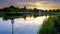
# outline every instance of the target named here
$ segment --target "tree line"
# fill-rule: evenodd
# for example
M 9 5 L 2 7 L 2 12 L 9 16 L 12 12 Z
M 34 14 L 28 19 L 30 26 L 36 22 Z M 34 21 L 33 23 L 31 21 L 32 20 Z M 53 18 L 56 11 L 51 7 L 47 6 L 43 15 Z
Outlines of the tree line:
M 0 17 L 10 18 L 12 17 L 10 16 L 14 16 L 16 18 L 18 16 L 26 18 L 28 16 L 32 16 L 33 15 L 35 17 L 41 16 L 38 14 L 45 15 L 51 15 L 60 14 L 60 9 L 55 9 L 57 10 L 53 9 L 55 10 L 43 10 L 35 8 L 33 9 L 27 9 L 25 5 L 24 8 L 20 8 L 12 6 L 8 7 L 4 7 L 3 9 L 0 9 Z M 7 17 L 7 16 L 8 16 L 9 17 Z

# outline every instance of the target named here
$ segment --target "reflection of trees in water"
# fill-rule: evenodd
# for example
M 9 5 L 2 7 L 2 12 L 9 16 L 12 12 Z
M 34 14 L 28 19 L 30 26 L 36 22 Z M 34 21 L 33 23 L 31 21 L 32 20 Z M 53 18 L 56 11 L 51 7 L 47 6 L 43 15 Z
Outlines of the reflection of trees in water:
M 33 15 L 35 17 L 42 16 L 46 15 L 44 16 L 51 15 L 60 14 L 60 9 L 52 10 L 44 10 L 33 8 L 35 9 L 27 9 L 25 5 L 24 8 L 20 8 L 12 6 L 9 7 L 5 7 L 7 8 L 0 9 L 0 17 L 3 17 L 5 19 L 11 19 L 11 16 L 14 16 L 14 18 L 18 18 L 18 17 L 22 18 L 26 18 L 28 16 L 32 16 Z
M 14 34 L 14 18 L 13 16 L 11 20 L 12 26 L 12 34 Z
M 34 13 L 38 13 L 35 11 L 35 12 L 31 10 L 26 10 L 26 7 L 19 9 L 20 8 L 16 8 L 12 6 L 11 7 L 5 8 L 0 11 L 0 17 L 3 17 L 3 20 L 7 20 L 10 19 L 11 20 L 12 28 L 12 34 L 14 34 L 14 19 L 18 18 L 22 18 L 26 19 L 27 16 L 33 17 L 31 16 L 37 17 L 38 15 Z
M 12 24 L 12 34 L 14 34 L 14 30 L 13 32 L 14 28 L 13 29 L 14 19 L 18 18 L 22 18 L 26 19 L 27 16 L 32 17 L 33 16 L 35 18 L 39 16 L 43 16 L 46 15 L 44 16 L 51 15 L 60 14 L 60 9 L 54 10 L 48 10 L 50 11 L 45 10 L 41 10 L 34 8 L 33 10 L 31 9 L 26 9 L 26 5 L 24 8 L 17 8 L 13 6 L 11 6 L 6 8 L 0 9 L 0 17 L 3 17 L 3 20 L 7 20 L 10 19 Z

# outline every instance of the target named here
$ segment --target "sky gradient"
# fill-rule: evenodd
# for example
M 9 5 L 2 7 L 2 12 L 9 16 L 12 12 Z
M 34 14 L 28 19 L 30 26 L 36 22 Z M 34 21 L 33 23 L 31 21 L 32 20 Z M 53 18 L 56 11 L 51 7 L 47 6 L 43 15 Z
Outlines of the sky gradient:
M 26 5 L 28 8 L 32 8 L 45 9 L 60 9 L 60 0 L 0 0 L 0 8 L 5 7 L 7 7 L 12 5 L 18 7 L 22 7 Z

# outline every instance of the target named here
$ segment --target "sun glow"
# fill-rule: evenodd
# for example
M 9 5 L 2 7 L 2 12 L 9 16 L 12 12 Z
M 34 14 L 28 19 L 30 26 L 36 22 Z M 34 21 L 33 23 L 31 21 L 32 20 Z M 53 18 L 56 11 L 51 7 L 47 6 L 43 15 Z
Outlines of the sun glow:
M 33 3 L 28 3 L 27 7 L 29 8 L 33 8 L 31 9 L 35 8 L 39 9 L 48 10 L 53 9 L 51 10 L 56 9 L 58 9 L 56 8 L 60 9 L 60 6 L 59 5 L 51 4 L 46 3 L 42 2 L 37 2 Z
M 38 9 L 47 10 L 45 8 L 41 7 L 35 7 Z

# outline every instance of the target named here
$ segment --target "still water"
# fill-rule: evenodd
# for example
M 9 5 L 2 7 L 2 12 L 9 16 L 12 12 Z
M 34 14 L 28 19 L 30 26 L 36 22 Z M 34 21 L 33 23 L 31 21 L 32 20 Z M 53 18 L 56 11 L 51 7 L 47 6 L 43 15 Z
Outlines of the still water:
M 14 19 L 14 34 L 37 34 L 38 31 L 43 23 L 44 20 L 48 18 L 45 16 L 41 16 L 36 18 L 31 17 L 27 17 L 25 21 L 24 18 L 20 18 Z M 0 34 L 12 34 L 12 27 L 11 20 L 4 21 L 1 17 L 0 20 Z

